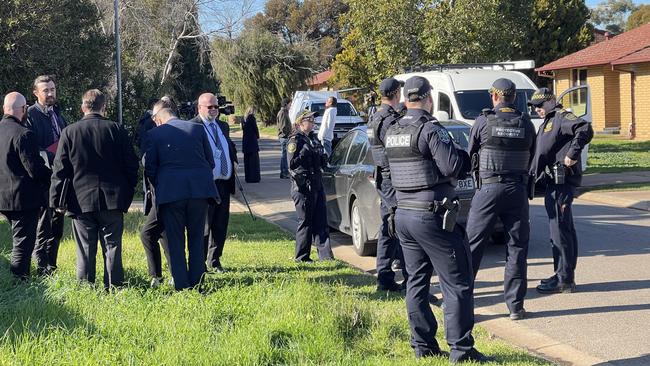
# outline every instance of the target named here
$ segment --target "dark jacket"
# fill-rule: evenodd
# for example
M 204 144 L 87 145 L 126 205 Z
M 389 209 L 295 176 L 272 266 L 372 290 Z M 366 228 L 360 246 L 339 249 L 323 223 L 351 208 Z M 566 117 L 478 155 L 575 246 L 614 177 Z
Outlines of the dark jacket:
M 138 147 L 141 155 L 144 154 L 146 147 L 146 139 L 148 131 L 156 126 L 155 122 L 152 120 L 152 116 L 151 111 L 146 111 L 142 118 L 138 122 L 138 124 L 134 140 Z
M 326 167 L 327 163 L 327 157 L 322 146 L 315 133 L 312 132 L 308 135 L 298 130 L 294 130 L 290 137 L 287 147 L 288 152 L 287 156 L 289 169 L 292 183 L 292 189 L 298 191 L 305 193 L 309 190 L 320 189 L 322 185 L 322 168 Z
M 58 141 L 53 130 L 50 116 L 45 108 L 38 103 L 36 103 L 29 107 L 27 111 L 28 119 L 30 128 L 35 134 L 39 149 L 45 152 L 47 148 Z M 66 123 L 60 112 L 60 108 L 58 106 L 54 106 L 53 111 L 56 117 L 60 130 L 62 130 L 66 127 Z M 54 154 L 48 151 L 47 153 L 51 163 L 54 158 Z
M 258 142 L 259 136 L 259 132 L 256 119 L 254 115 L 248 115 L 244 120 L 242 124 L 242 130 L 243 134 L 242 143 L 242 150 L 243 154 L 257 152 L 259 151 L 259 146 Z
M 5 115 L 0 122 L 0 211 L 20 211 L 33 210 L 45 205 L 44 194 L 49 183 L 50 170 L 46 168 L 44 161 L 40 156 L 35 134 L 13 116 Z
M 217 120 L 219 126 L 226 139 L 229 146 L 229 154 L 231 159 L 232 165 L 232 171 L 233 173 L 227 183 L 228 188 L 231 194 L 235 194 L 235 168 L 234 164 L 238 163 L 236 146 L 235 145 L 230 138 L 229 131 L 229 125 L 225 122 Z M 188 122 L 198 123 L 203 129 L 203 122 L 200 116 L 197 115 L 192 119 Z M 206 134 L 206 138 L 207 136 L 207 132 L 203 132 Z
M 71 183 L 66 196 L 67 210 L 72 214 L 112 210 L 127 211 L 132 201 L 135 187 L 137 183 L 138 160 L 127 132 L 122 126 L 95 113 L 91 113 L 64 129 L 60 139 L 53 167 L 52 182 L 50 190 L 50 205 L 55 208 L 60 200 L 65 180 L 69 179 Z
M 289 117 L 288 109 L 283 106 L 277 114 L 277 120 L 278 136 L 281 138 L 289 138 L 292 132 L 292 126 L 291 121 Z
M 212 170 L 215 164 L 210 144 L 203 128 L 197 124 L 176 119 L 151 130 L 147 133 L 147 144 L 145 152 L 145 175 L 155 187 L 155 197 L 157 205 L 188 199 L 214 198 L 218 196 L 212 176 Z

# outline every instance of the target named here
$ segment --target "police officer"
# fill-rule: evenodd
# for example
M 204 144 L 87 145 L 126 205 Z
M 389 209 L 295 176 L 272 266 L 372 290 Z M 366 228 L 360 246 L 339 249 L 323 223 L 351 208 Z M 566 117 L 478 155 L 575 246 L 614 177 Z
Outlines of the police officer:
M 467 233 L 471 251 L 474 277 L 478 272 L 485 248 L 489 241 L 497 220 L 500 219 L 508 236 L 506 261 L 504 277 L 504 290 L 505 300 L 512 320 L 519 320 L 525 316 L 524 303 L 527 287 L 527 258 L 530 228 L 527 186 L 530 163 L 535 151 L 535 129 L 528 115 L 517 110 L 514 104 L 516 96 L 516 86 L 511 80 L 502 78 L 495 81 L 490 91 L 494 109 L 486 109 L 475 121 L 470 134 L 469 148 L 472 159 L 472 173 L 478 189 L 473 197 L 467 223 Z
M 384 139 L 388 128 L 401 117 L 396 110 L 399 100 L 399 92 L 403 83 L 393 78 L 389 78 L 382 81 L 379 87 L 381 95 L 381 104 L 377 110 L 372 116 L 368 125 L 367 133 L 371 147 L 372 156 L 376 166 L 375 173 L 376 188 L 381 199 L 380 209 L 382 221 L 377 246 L 377 291 L 401 291 L 405 289 L 406 281 L 401 284 L 395 283 L 395 273 L 390 266 L 393 260 L 403 262 L 403 256 L 399 241 L 396 236 L 394 225 L 394 214 L 397 207 L 397 201 L 395 197 L 395 191 L 391 183 L 389 163 L 385 153 Z M 405 280 L 407 277 L 406 269 L 402 269 Z
M 593 138 L 593 130 L 590 123 L 563 109 L 549 89 L 541 88 L 533 94 L 529 103 L 544 120 L 538 131 L 536 152 L 531 167 L 531 172 L 536 182 L 546 185 L 545 204 L 550 223 L 550 234 L 555 274 L 549 278 L 541 281 L 536 291 L 544 294 L 576 291 L 574 274 L 577 262 L 577 237 L 572 214 L 572 204 L 576 189 L 580 185 L 582 176 L 581 151 Z
M 409 322 L 411 330 L 411 344 L 417 358 L 440 355 L 441 351 L 435 338 L 437 325 L 428 301 L 430 282 L 434 267 L 438 275 L 445 304 L 444 310 L 446 338 L 451 349 L 450 362 L 473 361 L 482 362 L 492 360 L 475 349 L 472 333 L 474 322 L 473 289 L 473 277 L 469 247 L 463 229 L 455 223 L 454 215 L 459 208 L 454 189 L 458 178 L 464 176 L 469 170 L 469 156 L 456 145 L 445 128 L 440 125 L 430 113 L 433 103 L 430 84 L 424 77 L 414 76 L 406 81 L 404 89 L 407 111 L 405 116 L 389 127 L 385 140 L 386 152 L 390 167 L 392 185 L 395 189 L 398 203 L 395 218 L 396 228 L 402 248 L 408 273 L 406 299 Z
M 298 225 L 296 233 L 296 241 L 295 262 L 312 262 L 310 255 L 312 241 L 316 244 L 319 260 L 333 260 L 333 255 L 330 243 L 326 212 L 325 197 L 322 181 L 322 169 L 326 164 L 326 155 L 323 148 L 318 139 L 312 131 L 314 127 L 314 112 L 304 111 L 296 120 L 295 129 L 291 135 L 287 146 L 288 154 L 287 158 L 291 180 L 291 196 L 295 204 L 298 221 Z

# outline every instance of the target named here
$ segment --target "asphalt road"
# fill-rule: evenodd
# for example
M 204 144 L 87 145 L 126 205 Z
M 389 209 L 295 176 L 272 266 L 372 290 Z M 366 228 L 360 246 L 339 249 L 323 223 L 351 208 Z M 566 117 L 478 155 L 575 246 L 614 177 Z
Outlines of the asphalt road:
M 574 204 L 574 216 L 579 239 L 579 261 L 576 274 L 577 292 L 572 294 L 539 295 L 534 289 L 540 279 L 552 274 L 552 263 L 548 232 L 548 222 L 541 198 L 531 203 L 531 236 L 529 254 L 529 289 L 525 307 L 531 316 L 515 324 L 507 319 L 507 311 L 502 294 L 503 268 L 505 254 L 503 246 L 493 246 L 488 249 L 477 278 L 475 295 L 477 320 L 498 336 L 548 357 L 557 357 L 567 363 L 579 364 L 650 365 L 650 212 L 598 204 L 577 200 Z M 261 148 L 262 182 L 243 186 L 256 214 L 291 231 L 295 230 L 295 211 L 289 196 L 289 181 L 279 179 L 279 146 L 277 140 L 263 139 L 259 141 Z M 335 232 L 331 234 L 336 244 L 335 256 L 373 274 L 374 257 L 359 258 L 352 249 L 350 236 Z M 243 165 L 239 170 L 243 182 Z

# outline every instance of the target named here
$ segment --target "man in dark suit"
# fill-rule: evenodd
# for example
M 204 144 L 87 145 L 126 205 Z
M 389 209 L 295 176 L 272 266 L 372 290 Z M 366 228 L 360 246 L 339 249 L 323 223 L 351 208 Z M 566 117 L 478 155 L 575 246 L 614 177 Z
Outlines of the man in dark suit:
M 220 260 L 225 242 L 229 218 L 230 194 L 235 194 L 235 174 L 237 159 L 237 152 L 234 144 L 229 136 L 229 128 L 228 124 L 219 120 L 219 110 L 218 99 L 214 94 L 204 93 L 198 99 L 198 115 L 190 121 L 202 126 L 210 143 L 215 164 L 213 172 L 214 183 L 220 196 L 220 203 L 209 205 L 208 214 L 204 236 L 208 271 L 224 272 Z
M 124 279 L 121 250 L 123 229 L 123 215 L 128 209 L 132 201 L 135 187 L 137 183 L 138 160 L 134 152 L 128 133 L 121 125 L 105 118 L 106 97 L 99 90 L 93 89 L 84 93 L 81 106 L 84 116 L 81 120 L 67 127 L 62 132 L 53 166 L 52 182 L 50 190 L 50 205 L 60 211 L 65 211 L 60 203 L 63 196 L 67 211 L 73 219 L 73 232 L 77 246 L 77 279 L 94 283 L 97 245 L 100 240 L 104 259 L 104 287 L 121 286 Z
M 147 135 L 147 146 L 145 154 L 145 175 L 155 187 L 155 196 L 159 215 L 163 222 L 166 233 L 171 271 L 176 291 L 195 286 L 199 283 L 206 269 L 203 236 L 208 206 L 208 200 L 219 201 L 217 191 L 213 182 L 212 171 L 214 164 L 211 147 L 203 128 L 195 123 L 179 120 L 171 108 L 165 108 L 165 102 L 161 101 L 155 104 L 152 116 L 158 127 L 150 130 Z M 187 245 L 189 260 L 185 258 L 185 233 L 187 229 Z
M 37 100 L 35 104 L 29 107 L 27 111 L 28 123 L 36 137 L 39 149 L 48 159 L 48 167 L 52 164 L 61 133 L 65 127 L 66 123 L 57 104 L 56 86 L 52 76 L 42 75 L 36 78 L 33 84 L 33 93 Z M 49 274 L 57 268 L 56 264 L 59 246 L 63 233 L 64 215 L 45 205 L 40 209 L 36 243 L 33 254 L 37 265 L 37 272 L 40 276 Z
M 26 279 L 30 270 L 30 259 L 35 243 L 39 211 L 40 207 L 45 206 L 44 192 L 47 188 L 50 172 L 39 155 L 38 146 L 34 133 L 23 125 L 26 115 L 26 99 L 20 93 L 12 92 L 5 97 L 3 107 L 4 115 L 0 123 L 0 211 L 7 219 L 12 227 L 13 243 L 10 268 L 12 274 L 20 279 Z

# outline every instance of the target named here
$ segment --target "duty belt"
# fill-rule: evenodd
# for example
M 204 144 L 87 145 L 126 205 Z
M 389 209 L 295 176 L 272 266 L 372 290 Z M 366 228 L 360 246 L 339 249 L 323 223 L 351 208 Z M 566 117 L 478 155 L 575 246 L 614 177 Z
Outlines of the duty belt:
M 481 183 L 483 184 L 498 183 L 506 183 L 513 182 L 520 183 L 518 182 L 525 183 L 527 182 L 527 177 L 524 175 L 496 175 L 498 176 L 494 176 L 486 178 L 481 178 Z
M 397 207 L 403 209 L 423 211 L 428 211 L 436 213 L 441 213 L 445 210 L 440 201 L 429 202 L 425 202 L 406 200 L 399 200 Z

